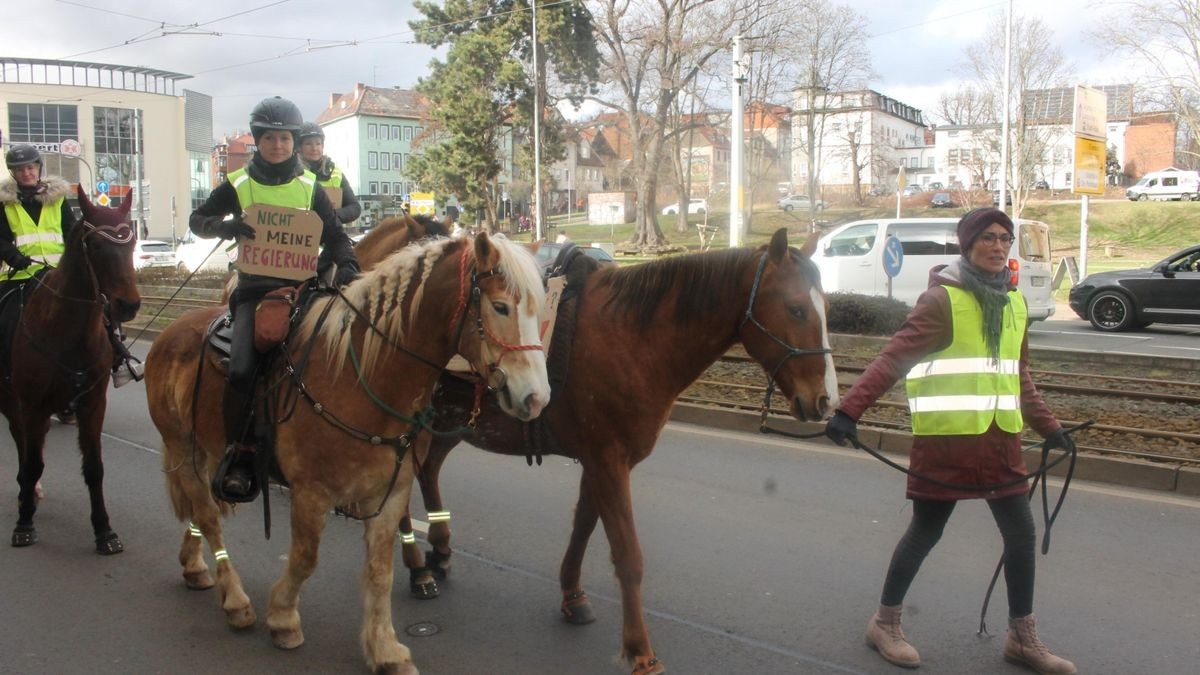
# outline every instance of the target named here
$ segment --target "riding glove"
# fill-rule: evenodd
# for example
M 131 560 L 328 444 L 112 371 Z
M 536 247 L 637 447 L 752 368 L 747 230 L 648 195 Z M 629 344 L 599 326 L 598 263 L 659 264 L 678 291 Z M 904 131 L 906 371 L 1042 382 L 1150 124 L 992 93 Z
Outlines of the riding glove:
M 243 221 L 238 215 L 230 220 L 222 220 L 216 227 L 216 231 L 222 239 L 235 239 L 239 237 L 250 239 L 255 239 L 255 232 L 253 227 Z
M 848 438 L 857 439 L 857 425 L 855 420 L 845 413 L 839 410 L 834 415 L 827 424 L 825 434 L 836 444 L 840 446 L 845 446 Z
M 12 263 L 9 266 L 15 270 L 24 270 L 34 263 L 33 259 L 27 255 L 19 254 L 19 257 Z
M 1062 427 L 1046 436 L 1042 445 L 1045 450 L 1049 450 L 1059 448 L 1069 452 L 1076 449 L 1075 443 Z
M 360 272 L 358 265 L 354 260 L 350 260 L 338 266 L 335 278 L 335 285 L 338 287 L 343 287 L 355 280 Z

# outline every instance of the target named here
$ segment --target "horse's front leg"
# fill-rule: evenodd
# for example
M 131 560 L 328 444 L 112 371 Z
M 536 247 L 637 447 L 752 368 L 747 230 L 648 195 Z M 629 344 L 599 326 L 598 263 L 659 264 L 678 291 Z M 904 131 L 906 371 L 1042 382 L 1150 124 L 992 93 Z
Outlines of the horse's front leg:
M 78 413 L 78 440 L 82 456 L 82 467 L 84 479 L 89 492 L 91 511 L 91 519 L 95 540 L 96 552 L 102 555 L 111 555 L 121 553 L 124 549 L 123 544 L 117 535 L 111 528 L 103 494 L 103 482 L 104 472 L 101 443 L 101 435 L 106 406 L 106 400 L 102 389 L 100 395 L 96 395 L 85 401 Z
M 18 520 L 12 535 L 11 544 L 15 547 L 29 546 L 37 542 L 37 533 L 33 523 L 33 518 L 37 508 L 38 500 L 36 493 L 38 484 L 44 470 L 43 450 L 45 435 L 48 429 L 48 421 L 40 433 L 36 433 L 36 426 L 27 419 L 19 422 L 10 422 L 10 431 L 18 451 L 19 465 L 17 479 L 19 488 L 18 499 Z M 31 427 L 35 428 L 33 434 L 28 431 Z
M 560 585 L 563 596 L 561 610 L 567 622 L 572 624 L 581 625 L 593 622 L 595 617 L 591 604 L 581 585 L 581 568 L 588 543 L 597 523 L 599 516 L 589 490 L 585 472 L 581 482 L 569 543 L 560 567 Z
M 654 656 L 646 626 L 640 588 L 643 576 L 643 558 L 634 524 L 629 480 L 630 468 L 623 466 L 585 466 L 584 479 L 593 498 L 610 544 L 612 560 L 621 591 L 623 615 L 622 656 L 633 665 L 632 675 L 650 675 L 665 672 L 665 665 Z
M 411 474 L 409 474 L 406 487 L 402 489 L 399 485 L 380 514 L 367 522 L 364 531 L 366 557 L 363 574 L 363 619 L 360 640 L 366 662 L 373 673 L 392 675 L 417 675 L 417 670 L 413 664 L 410 650 L 397 640 L 392 619 L 391 592 L 393 584 L 394 551 L 393 546 L 394 534 L 401 517 L 407 511 L 408 499 L 411 495 Z
M 449 573 L 451 565 L 450 530 L 450 512 L 444 509 L 439 483 L 440 470 L 449 452 L 457 443 L 429 439 L 428 435 L 422 435 L 417 442 L 417 456 L 425 456 L 417 476 L 429 521 L 428 538 L 431 548 L 427 556 L 417 545 L 409 513 L 405 514 L 400 523 L 400 535 L 402 542 L 402 558 L 410 573 L 410 594 L 419 599 L 431 599 L 439 596 L 438 580 L 445 580 Z
M 326 515 L 333 503 L 321 490 L 293 484 L 291 491 L 291 525 L 292 537 L 289 556 L 282 575 L 272 587 L 269 599 L 267 623 L 275 646 L 284 649 L 298 648 L 304 640 L 298 608 L 299 593 L 303 584 L 315 570 L 317 564 L 320 540 L 326 520 Z

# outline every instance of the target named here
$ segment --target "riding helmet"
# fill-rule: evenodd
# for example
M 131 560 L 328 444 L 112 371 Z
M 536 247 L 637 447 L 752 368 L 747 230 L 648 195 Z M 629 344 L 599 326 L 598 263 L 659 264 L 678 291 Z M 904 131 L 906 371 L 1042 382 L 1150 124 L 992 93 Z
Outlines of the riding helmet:
M 262 100 L 251 112 L 249 123 L 252 135 L 257 142 L 265 131 L 274 129 L 290 131 L 296 138 L 303 122 L 303 117 L 298 107 L 292 101 L 276 96 Z
M 325 136 L 323 129 L 317 124 L 313 122 L 304 122 L 300 129 L 299 136 L 299 140 L 303 141 L 308 138 L 312 138 L 316 137 L 324 140 Z
M 16 144 L 9 149 L 5 157 L 8 170 L 14 170 L 18 167 L 34 163 L 41 164 L 41 157 L 39 152 L 34 146 L 27 144 Z

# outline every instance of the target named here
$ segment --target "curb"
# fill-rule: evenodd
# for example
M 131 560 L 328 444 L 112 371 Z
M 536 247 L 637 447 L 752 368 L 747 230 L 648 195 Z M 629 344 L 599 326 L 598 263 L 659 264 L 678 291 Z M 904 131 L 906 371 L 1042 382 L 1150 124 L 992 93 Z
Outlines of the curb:
M 1154 490 L 1186 496 L 1200 496 L 1200 469 L 1177 465 L 1154 463 L 1141 460 L 1078 454 L 1073 478 L 1125 487 Z M 729 431 L 757 434 L 759 430 L 759 414 L 687 403 L 676 403 L 671 410 L 670 420 Z M 859 440 L 868 446 L 901 459 L 906 459 L 911 442 L 911 434 L 865 427 L 860 430 Z M 800 422 L 790 417 L 771 415 L 772 426 L 794 433 L 806 434 L 824 430 L 824 423 Z M 1040 450 L 1025 451 L 1025 460 L 1028 466 L 1035 467 L 1040 463 Z M 1062 477 L 1066 472 L 1066 462 L 1051 470 L 1051 475 Z M 830 443 L 813 438 L 812 443 Z M 1060 453 L 1052 453 L 1054 458 Z

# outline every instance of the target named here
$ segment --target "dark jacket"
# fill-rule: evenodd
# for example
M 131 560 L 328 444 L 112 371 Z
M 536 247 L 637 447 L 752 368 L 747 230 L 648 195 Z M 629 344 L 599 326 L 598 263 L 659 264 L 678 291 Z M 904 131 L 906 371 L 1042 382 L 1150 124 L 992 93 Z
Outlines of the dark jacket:
M 957 275 L 957 265 L 935 267 L 930 273 L 930 286 L 918 299 L 914 308 L 879 356 L 875 359 L 839 404 L 838 409 L 857 421 L 871 404 L 898 382 L 925 356 L 949 347 L 954 337 L 949 296 L 942 284 L 962 287 Z M 977 436 L 914 436 L 910 460 L 912 470 L 946 482 L 969 485 L 985 485 L 1009 481 L 1028 472 L 1022 455 L 1020 435 L 1003 431 L 994 424 L 984 433 Z M 1028 369 L 1027 332 L 1022 339 L 1020 362 L 1021 406 L 1024 423 L 1044 437 L 1061 427 L 1035 387 Z M 1024 483 L 989 493 L 953 490 L 909 476 L 907 494 L 909 498 L 949 500 L 977 498 L 994 498 L 1024 493 L 1027 488 Z
M 19 193 L 17 184 L 11 178 L 0 181 L 0 260 L 11 266 L 19 265 L 24 257 L 15 244 L 15 238 L 12 227 L 2 206 L 14 202 L 19 202 L 35 223 L 39 220 L 43 206 L 54 202 L 61 198 L 61 229 L 65 241 L 76 222 L 74 214 L 67 200 L 71 192 L 71 186 L 63 179 L 56 176 L 46 176 L 42 181 L 46 189 L 30 197 L 25 197 Z
M 352 189 L 348 180 L 343 172 L 339 187 L 342 192 L 341 206 L 335 206 L 335 213 L 341 223 L 347 224 L 359 218 L 362 211 L 361 205 Z M 332 160 L 327 157 L 323 157 L 318 162 L 301 161 L 314 173 L 319 181 L 329 181 L 335 166 Z

